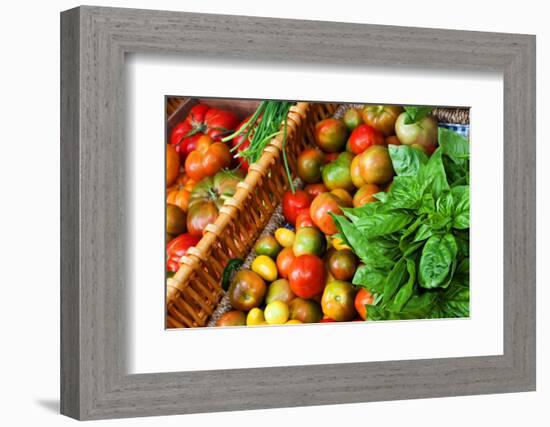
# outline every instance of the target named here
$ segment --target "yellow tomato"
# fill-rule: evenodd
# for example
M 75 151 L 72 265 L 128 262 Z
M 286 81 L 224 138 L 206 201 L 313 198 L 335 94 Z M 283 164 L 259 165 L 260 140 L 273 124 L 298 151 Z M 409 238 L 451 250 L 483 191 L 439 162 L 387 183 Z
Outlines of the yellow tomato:
M 264 312 L 260 309 L 256 307 L 250 310 L 247 316 L 246 321 L 246 325 L 249 326 L 256 326 L 265 323 L 265 321 Z
M 277 279 L 278 275 L 277 267 L 275 263 L 271 258 L 266 255 L 261 255 L 256 257 L 252 264 L 251 269 L 265 280 L 269 282 L 273 282 Z
M 344 243 L 342 239 L 338 238 L 333 238 L 332 240 L 332 244 L 335 249 L 338 250 L 347 249 L 352 250 L 352 248 Z
M 264 313 L 266 322 L 271 325 L 278 324 L 284 324 L 288 321 L 289 317 L 289 308 L 287 304 L 281 301 L 274 301 L 266 306 Z
M 295 324 L 301 324 L 303 323 L 299 320 L 295 319 L 290 319 L 292 320 L 289 320 L 285 323 L 288 324 L 292 325 Z
M 275 232 L 275 237 L 278 243 L 285 248 L 293 246 L 295 235 L 294 231 L 284 228 L 278 228 Z

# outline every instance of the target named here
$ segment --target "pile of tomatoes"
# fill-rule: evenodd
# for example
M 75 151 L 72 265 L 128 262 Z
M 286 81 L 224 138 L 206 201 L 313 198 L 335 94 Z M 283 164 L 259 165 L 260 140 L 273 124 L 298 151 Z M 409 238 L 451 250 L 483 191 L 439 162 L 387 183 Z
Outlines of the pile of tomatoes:
M 230 153 L 230 145 L 222 141 L 223 137 L 231 133 L 240 126 L 240 120 L 231 112 L 214 108 L 203 103 L 193 106 L 186 117 L 172 129 L 169 143 L 166 147 L 166 184 L 167 188 L 166 225 L 166 256 L 167 260 L 166 268 L 171 274 L 179 269 L 179 261 L 191 246 L 195 246 L 199 241 L 206 226 L 216 221 L 219 210 L 227 197 L 231 197 L 235 193 L 238 182 L 242 180 L 244 171 L 233 171 L 229 169 L 239 166 L 239 161 Z
M 437 123 L 425 122 L 413 128 L 401 118 L 405 114 L 400 106 L 369 105 L 359 109 L 349 108 L 342 119 L 330 118 L 317 122 L 315 130 L 315 147 L 307 148 L 298 156 L 296 173 L 305 184 L 304 189 L 285 193 L 282 205 L 287 227 L 277 229 L 273 236 L 264 236 L 255 245 L 256 257 L 249 268 L 239 271 L 231 282 L 228 292 L 233 310 L 224 314 L 217 322 L 217 326 L 229 326 L 331 322 L 341 322 L 367 319 L 367 305 L 372 304 L 374 297 L 367 289 L 355 287 L 351 282 L 360 261 L 350 248 L 335 236 L 337 229 L 332 214 L 343 214 L 342 208 L 358 207 L 376 200 L 374 194 L 388 190 L 394 177 L 394 172 L 387 145 L 407 143 L 429 154 L 437 147 L 433 133 L 437 131 Z

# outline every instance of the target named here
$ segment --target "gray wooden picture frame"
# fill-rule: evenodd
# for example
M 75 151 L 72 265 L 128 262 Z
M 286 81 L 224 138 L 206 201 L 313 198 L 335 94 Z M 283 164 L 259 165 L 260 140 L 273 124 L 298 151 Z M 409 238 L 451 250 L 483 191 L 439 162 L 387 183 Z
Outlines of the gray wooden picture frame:
M 531 35 L 505 34 L 234 16 L 92 7 L 84 6 L 61 13 L 61 413 L 79 419 L 95 419 L 313 405 L 527 391 L 535 390 L 535 74 L 535 37 Z M 125 370 L 126 327 L 125 323 L 126 249 L 125 209 L 126 170 L 124 61 L 126 53 L 147 53 L 205 57 L 327 64 L 427 67 L 451 70 L 486 70 L 504 73 L 504 354 L 496 356 L 397 361 L 130 375 Z

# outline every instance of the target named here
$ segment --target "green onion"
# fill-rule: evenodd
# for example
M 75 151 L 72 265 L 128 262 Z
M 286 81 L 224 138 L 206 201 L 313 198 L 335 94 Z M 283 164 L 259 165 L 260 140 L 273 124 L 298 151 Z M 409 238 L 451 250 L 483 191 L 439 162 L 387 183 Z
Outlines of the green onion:
M 283 139 L 282 144 L 283 158 L 286 174 L 292 191 L 294 194 L 294 188 L 286 155 L 287 121 L 287 116 L 290 108 L 295 102 L 279 101 L 262 101 L 250 119 L 232 134 L 225 137 L 221 141 L 226 142 L 240 135 L 246 136 L 241 143 L 247 140 L 250 142 L 249 147 L 237 154 L 244 158 L 250 163 L 256 162 L 260 157 L 269 141 L 281 133 L 281 123 L 283 126 Z M 231 149 L 231 151 L 237 150 L 240 144 Z

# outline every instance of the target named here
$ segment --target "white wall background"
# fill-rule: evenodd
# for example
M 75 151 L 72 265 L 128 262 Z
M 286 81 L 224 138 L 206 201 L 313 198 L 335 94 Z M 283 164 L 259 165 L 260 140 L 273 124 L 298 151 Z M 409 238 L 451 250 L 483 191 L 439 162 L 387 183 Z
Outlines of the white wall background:
M 74 422 L 58 415 L 59 347 L 59 11 L 79 5 L 77 1 L 60 0 L 48 2 L 28 1 L 3 3 L 0 28 L 2 59 L 0 70 L 0 184 L 1 188 L 0 229 L 0 305 L 1 333 L 0 419 L 3 425 L 63 426 Z M 548 103 L 548 77 L 550 73 L 550 31 L 543 2 L 528 0 L 498 3 L 463 0 L 448 5 L 441 1 L 410 2 L 405 0 L 328 2 L 281 0 L 269 2 L 254 0 L 158 0 L 124 1 L 94 1 L 98 5 L 323 20 L 537 34 L 538 114 L 538 242 L 538 392 L 527 393 L 299 408 L 109 421 L 110 425 L 122 426 L 171 425 L 229 426 L 238 425 L 274 426 L 302 424 L 324 426 L 339 424 L 356 425 L 461 426 L 489 422 L 493 425 L 510 426 L 523 425 L 544 426 L 549 424 L 550 376 L 548 360 L 550 337 L 547 326 L 550 316 L 545 304 L 550 294 L 545 286 L 550 280 L 544 265 L 550 254 L 545 237 L 549 234 L 545 219 L 549 214 L 548 191 L 544 185 L 550 174 L 546 159 L 550 154 L 546 141 L 550 138 L 545 122 L 550 111 Z

